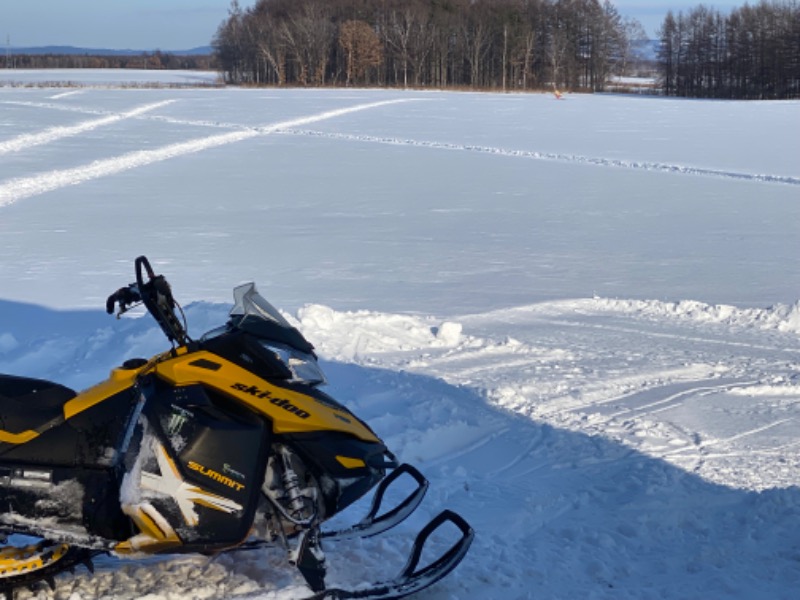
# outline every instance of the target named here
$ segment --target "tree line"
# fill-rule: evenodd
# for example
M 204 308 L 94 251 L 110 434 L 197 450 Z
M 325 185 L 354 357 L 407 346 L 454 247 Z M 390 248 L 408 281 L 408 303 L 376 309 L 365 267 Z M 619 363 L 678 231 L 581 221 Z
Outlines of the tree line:
M 512 90 L 555 88 L 597 91 L 603 89 L 612 74 L 622 73 L 631 57 L 632 40 L 645 37 L 639 22 L 622 18 L 610 0 L 580 0 L 258 0 L 252 8 L 244 10 L 233 0 L 227 19 L 222 22 L 212 42 L 216 62 L 227 83 L 235 84 L 396 86 L 401 87 L 459 87 Z
M 177 55 L 157 50 L 152 53 L 145 53 L 137 55 L 103 55 L 47 53 L 43 54 L 29 54 L 21 53 L 12 55 L 0 56 L 0 66 L 4 63 L 6 68 L 29 69 L 67 69 L 71 68 L 94 69 L 114 68 L 119 69 L 170 69 L 193 70 L 214 70 L 213 57 L 204 55 Z
M 800 4 L 795 0 L 763 0 L 754 7 L 746 4 L 724 16 L 715 9 L 700 5 L 686 13 L 668 13 L 659 31 L 658 69 L 659 85 L 665 94 L 690 97 L 750 99 L 780 99 L 800 97 Z

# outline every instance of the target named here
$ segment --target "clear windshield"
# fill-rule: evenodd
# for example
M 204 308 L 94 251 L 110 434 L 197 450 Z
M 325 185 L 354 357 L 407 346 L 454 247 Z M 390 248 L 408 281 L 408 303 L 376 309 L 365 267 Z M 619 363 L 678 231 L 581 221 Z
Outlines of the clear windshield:
M 319 367 L 311 344 L 280 314 L 278 310 L 259 294 L 253 282 L 234 288 L 234 306 L 230 312 L 231 322 L 234 326 L 256 336 L 263 348 L 272 353 L 275 359 L 280 360 L 292 374 L 291 381 L 317 385 L 325 383 L 325 377 Z
M 271 321 L 283 327 L 292 328 L 292 327 L 273 305 L 272 305 L 258 293 L 255 284 L 251 282 L 237 287 L 233 289 L 234 299 L 234 306 L 230 313 L 231 318 L 236 321 L 238 316 L 244 320 L 248 317 L 254 317 Z

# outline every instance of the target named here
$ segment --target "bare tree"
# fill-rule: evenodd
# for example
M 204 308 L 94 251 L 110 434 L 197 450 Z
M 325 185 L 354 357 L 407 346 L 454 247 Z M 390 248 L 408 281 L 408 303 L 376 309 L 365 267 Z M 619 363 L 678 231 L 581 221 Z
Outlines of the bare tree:
M 329 5 L 322 0 L 306 0 L 300 4 L 299 12 L 290 14 L 287 20 L 283 22 L 281 30 L 282 35 L 291 51 L 291 55 L 298 68 L 298 82 L 304 85 L 324 85 L 332 46 L 335 40 L 336 30 L 332 20 Z
M 232 0 L 227 20 L 221 23 L 212 41 L 212 46 L 226 81 L 237 83 L 242 82 L 242 75 L 245 69 L 246 55 L 244 44 L 245 39 L 244 32 L 244 15 L 237 0 Z
M 469 5 L 465 19 L 460 23 L 459 34 L 463 49 L 464 58 L 469 68 L 469 83 L 473 88 L 481 85 L 481 77 L 483 73 L 484 61 L 491 48 L 492 33 L 488 10 L 485 2 L 476 2 Z
M 261 2 L 254 7 L 252 17 L 249 21 L 254 42 L 254 46 L 257 50 L 258 55 L 271 70 L 274 78 L 273 82 L 279 85 L 285 85 L 287 81 L 287 62 L 288 48 L 285 38 L 281 34 L 282 23 L 279 17 L 270 10 L 266 2 Z
M 383 57 L 382 45 L 376 33 L 367 22 L 356 20 L 347 20 L 340 26 L 339 37 L 339 42 L 345 53 L 346 61 L 346 85 L 351 85 L 354 81 L 363 82 L 369 69 L 373 68 L 381 64 Z
M 383 32 L 385 41 L 389 49 L 396 55 L 402 75 L 402 84 L 404 88 L 408 87 L 409 81 L 409 71 L 413 72 L 415 86 L 420 84 L 422 68 L 432 49 L 430 30 L 429 16 L 419 2 L 402 2 L 400 6 L 395 7 L 389 10 L 386 26 Z

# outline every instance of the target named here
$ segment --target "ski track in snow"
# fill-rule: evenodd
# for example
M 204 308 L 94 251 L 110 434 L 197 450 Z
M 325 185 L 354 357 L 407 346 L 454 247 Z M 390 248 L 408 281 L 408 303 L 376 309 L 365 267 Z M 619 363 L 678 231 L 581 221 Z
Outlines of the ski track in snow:
M 36 134 L 25 134 L 4 142 L 0 142 L 0 155 L 12 152 L 24 150 L 40 145 L 49 143 L 67 137 L 75 136 L 125 119 L 133 118 L 172 103 L 172 99 L 142 106 L 121 114 L 115 114 L 96 120 L 86 122 L 71 126 L 54 127 Z
M 60 110 L 90 114 L 106 115 L 99 119 L 71 126 L 57 127 L 33 134 L 26 134 L 0 143 L 0 155 L 23 150 L 96 129 L 125 119 L 146 118 L 174 124 L 227 129 L 233 129 L 230 133 L 211 136 L 169 145 L 158 149 L 138 151 L 115 157 L 99 160 L 87 165 L 8 180 L 0 184 L 0 208 L 26 198 L 69 186 L 188 154 L 242 141 L 256 136 L 276 133 L 317 137 L 353 142 L 411 146 L 432 149 L 469 152 L 509 157 L 606 167 L 663 172 L 682 175 L 705 176 L 754 182 L 790 185 L 800 185 L 800 178 L 791 176 L 739 172 L 682 165 L 643 161 L 613 159 L 567 154 L 517 150 L 494 147 L 419 140 L 336 133 L 297 129 L 306 125 L 351 113 L 391 104 L 419 100 L 406 98 L 367 103 L 255 128 L 228 123 L 175 118 L 145 114 L 175 101 L 167 100 L 143 106 L 121 114 L 53 103 L 21 101 L 8 101 L 4 103 L 42 109 Z M 60 99 L 78 92 L 51 95 L 51 99 Z
M 764 183 L 773 183 L 789 185 L 800 185 L 800 178 L 791 176 L 749 173 L 646 161 L 625 160 L 557 153 L 508 149 L 485 146 L 458 144 L 442 142 L 324 132 L 318 131 L 287 130 L 280 133 L 291 135 L 302 135 L 358 142 L 411 146 L 442 150 L 461 151 L 535 160 L 582 164 L 596 166 L 662 172 L 684 175 L 704 176 Z
M 287 128 L 296 127 L 361 111 L 409 101 L 407 98 L 366 103 L 275 123 L 268 125 L 168 145 L 158 149 L 138 151 L 111 158 L 95 161 L 90 164 L 74 168 L 48 172 L 38 175 L 8 180 L 0 186 L 0 207 L 9 205 L 26 198 L 109 175 L 220 146 L 239 142 L 256 136 L 270 134 Z M 83 126 L 75 126 L 68 132 L 51 130 L 12 140 L 8 151 L 45 143 L 68 135 L 72 135 L 122 118 L 109 117 Z M 152 106 L 140 108 L 125 115 L 130 116 L 156 108 Z

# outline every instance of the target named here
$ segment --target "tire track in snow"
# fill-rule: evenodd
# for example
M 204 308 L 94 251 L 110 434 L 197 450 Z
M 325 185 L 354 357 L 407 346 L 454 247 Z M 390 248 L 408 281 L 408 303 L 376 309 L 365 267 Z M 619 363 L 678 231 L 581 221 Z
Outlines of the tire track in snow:
M 728 179 L 742 180 L 760 183 L 775 183 L 789 185 L 800 185 L 800 177 L 766 174 L 749 173 L 648 161 L 624 160 L 568 154 L 506 149 L 494 147 L 431 141 L 334 133 L 308 130 L 304 131 L 287 131 L 282 133 L 297 135 L 302 135 L 361 142 L 421 147 L 435 149 L 474 152 L 502 156 L 566 163 L 670 173 L 684 175 L 707 176 Z
M 0 155 L 28 149 L 37 146 L 53 142 L 66 137 L 70 137 L 127 119 L 133 118 L 171 103 L 175 100 L 167 100 L 141 106 L 124 113 L 112 114 L 103 118 L 87 121 L 70 126 L 59 126 L 50 128 L 37 133 L 24 134 L 0 143 Z
M 138 168 L 173 158 L 241 141 L 261 135 L 265 135 L 288 128 L 302 126 L 352 113 L 393 104 L 410 101 L 412 99 L 395 99 L 361 104 L 280 122 L 269 125 L 221 134 L 168 145 L 154 150 L 137 151 L 111 158 L 98 160 L 86 165 L 74 168 L 48 172 L 33 176 L 8 180 L 0 185 L 0 207 L 11 205 L 20 200 L 68 186 L 111 175 L 127 170 Z

